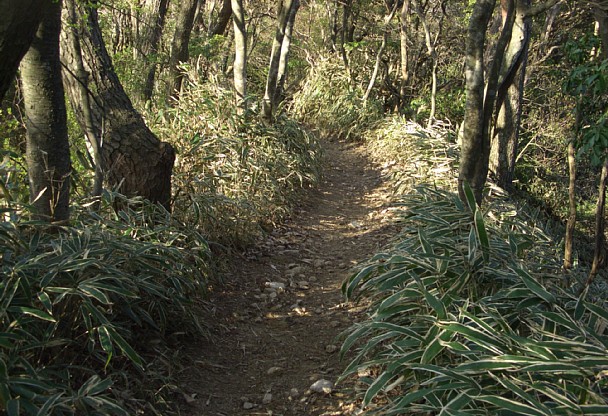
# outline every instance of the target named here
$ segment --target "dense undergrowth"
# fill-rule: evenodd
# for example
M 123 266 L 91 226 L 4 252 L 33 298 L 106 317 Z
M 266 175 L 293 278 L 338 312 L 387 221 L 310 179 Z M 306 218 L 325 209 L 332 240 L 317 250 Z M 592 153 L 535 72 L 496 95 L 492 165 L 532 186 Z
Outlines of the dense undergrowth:
M 191 83 L 184 91 L 179 105 L 156 110 L 147 117 L 160 137 L 174 145 L 179 156 L 174 169 L 172 212 L 140 200 L 129 200 L 109 192 L 103 195 L 99 211 L 86 196 L 91 176 L 85 155 L 76 155 L 77 169 L 74 176 L 72 217 L 69 224 L 53 226 L 29 221 L 22 187 L 11 184 L 23 177 L 19 153 L 8 154 L 3 167 L 6 192 L 14 191 L 0 224 L 2 252 L 2 278 L 0 282 L 0 405 L 10 415 L 96 415 L 171 414 L 180 391 L 174 380 L 179 368 L 179 340 L 206 336 L 205 323 L 200 320 L 205 291 L 219 276 L 215 273 L 228 247 L 245 247 L 289 213 L 301 190 L 315 183 L 320 175 L 321 152 L 317 139 L 284 114 L 271 126 L 261 123 L 254 110 L 238 116 L 234 110 L 232 93 L 216 85 Z

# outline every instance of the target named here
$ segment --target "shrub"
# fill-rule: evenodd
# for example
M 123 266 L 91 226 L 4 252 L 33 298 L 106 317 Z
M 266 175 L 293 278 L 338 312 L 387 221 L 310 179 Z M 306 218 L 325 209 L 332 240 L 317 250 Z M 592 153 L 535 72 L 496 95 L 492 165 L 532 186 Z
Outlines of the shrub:
M 160 371 L 143 373 L 152 343 L 162 349 L 165 332 L 180 331 L 202 334 L 203 328 L 196 319 L 196 304 L 206 285 L 208 247 L 206 241 L 195 231 L 177 222 L 162 208 L 139 201 L 122 201 L 133 206 L 114 213 L 109 201 L 103 214 L 90 214 L 83 210 L 75 215 L 74 225 L 50 228 L 46 224 L 6 222 L 0 223 L 0 238 L 3 249 L 0 290 L 0 406 L 9 415 L 132 414 L 132 385 L 125 384 L 132 374 L 137 374 L 153 385 L 159 385 Z M 145 397 L 151 409 L 165 400 L 161 397 Z
M 351 328 L 342 348 L 342 355 L 358 345 L 357 353 L 345 372 L 345 377 L 358 375 L 363 388 L 363 405 L 368 406 L 371 414 L 449 414 L 468 415 L 495 414 L 542 415 L 601 414 L 608 412 L 604 374 L 608 361 L 608 338 L 604 333 L 607 312 L 570 288 L 562 288 L 557 257 L 551 239 L 513 213 L 503 215 L 477 210 L 471 194 L 468 208 L 453 194 L 424 187 L 402 199 L 404 228 L 393 248 L 372 258 L 366 266 L 345 282 L 343 289 L 348 298 L 370 298 L 369 319 Z

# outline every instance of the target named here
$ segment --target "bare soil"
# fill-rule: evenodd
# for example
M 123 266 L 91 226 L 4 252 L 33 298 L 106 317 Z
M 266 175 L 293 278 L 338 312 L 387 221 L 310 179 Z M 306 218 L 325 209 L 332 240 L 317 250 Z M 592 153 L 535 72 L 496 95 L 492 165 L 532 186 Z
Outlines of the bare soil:
M 341 334 L 357 321 L 362 311 L 357 305 L 346 303 L 340 289 L 342 282 L 355 270 L 355 266 L 381 249 L 395 233 L 397 227 L 390 221 L 389 190 L 379 168 L 366 159 L 364 147 L 351 143 L 325 142 L 326 164 L 324 179 L 318 188 L 307 193 L 292 218 L 234 264 L 223 285 L 213 291 L 210 301 L 213 306 L 210 321 L 212 335 L 210 339 L 189 348 L 191 365 L 181 374 L 188 387 L 180 414 L 193 416 L 274 415 L 344 415 L 357 414 L 352 386 L 337 384 L 329 394 L 311 392 L 310 387 L 316 380 L 325 379 L 334 383 L 348 363 L 348 358 L 340 361 Z

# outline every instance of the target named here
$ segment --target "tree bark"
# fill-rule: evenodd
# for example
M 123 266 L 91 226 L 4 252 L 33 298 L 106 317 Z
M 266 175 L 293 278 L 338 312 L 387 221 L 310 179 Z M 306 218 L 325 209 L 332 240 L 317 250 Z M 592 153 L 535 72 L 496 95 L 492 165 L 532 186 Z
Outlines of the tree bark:
M 592 266 L 587 284 L 590 284 L 593 279 L 597 274 L 605 259 L 605 216 L 606 194 L 606 187 L 608 179 L 608 159 L 605 159 L 603 164 L 599 186 L 598 197 L 595 220 L 596 220 L 595 228 L 594 251 Z
M 169 62 L 170 80 L 171 85 L 169 95 L 173 99 L 178 101 L 184 77 L 183 73 L 178 66 L 183 63 L 187 63 L 189 59 L 189 52 L 188 47 L 194 23 L 194 19 L 198 3 L 198 0 L 183 0 L 179 4 L 179 9 L 177 14 L 175 31 L 171 47 L 171 53 Z
M 210 26 L 208 34 L 211 37 L 218 35 L 223 35 L 225 32 L 233 12 L 231 0 L 222 0 L 222 6 L 218 14 L 215 24 Z
M 288 73 L 288 63 L 291 44 L 296 15 L 300 6 L 300 0 L 294 0 L 290 10 L 287 23 L 285 30 L 285 35 L 281 47 L 280 59 L 277 77 L 277 88 L 275 92 L 275 107 L 279 105 L 283 101 L 285 96 L 284 91 L 286 81 Z
M 156 74 L 158 54 L 160 49 L 160 43 L 165 24 L 169 4 L 169 0 L 155 0 L 152 5 L 149 5 L 146 15 L 147 15 L 146 21 L 149 26 L 147 30 L 141 46 L 146 63 L 144 86 L 141 92 L 141 100 L 146 103 L 152 99 Z
M 576 153 L 574 140 L 570 140 L 567 151 L 569 172 L 569 188 L 568 192 L 569 202 L 569 213 L 566 226 L 565 240 L 564 257 L 563 268 L 566 270 L 570 270 L 573 265 L 573 243 L 577 217 L 577 207 L 575 195 L 576 183 Z
M 278 73 L 282 46 L 288 19 L 293 0 L 279 0 L 277 18 L 277 25 L 273 42 L 267 79 L 264 98 L 262 103 L 263 117 L 268 121 L 272 121 L 276 108 L 276 94 L 278 78 Z
M 408 34 L 409 14 L 410 0 L 404 0 L 402 6 L 400 17 L 400 59 L 401 63 L 400 68 L 401 75 L 400 86 L 400 102 L 399 104 L 401 110 L 406 106 L 407 99 L 406 98 L 406 91 L 409 80 L 409 65 L 408 42 Z
M 27 133 L 27 147 L 26 156 L 30 189 L 30 198 L 35 218 L 52 222 L 69 220 L 69 196 L 70 182 L 69 177 L 71 169 L 64 90 L 61 80 L 61 67 L 59 49 L 59 37 L 61 29 L 61 1 L 53 2 L 47 1 L 40 6 L 41 22 L 29 50 L 23 58 L 21 64 L 21 77 L 23 85 L 23 94 L 25 105 L 25 118 Z
M 78 72 L 78 56 L 70 42 L 62 42 L 62 56 L 66 70 L 65 77 L 70 100 L 79 123 L 86 133 L 88 122 L 85 115 L 89 110 L 93 121 L 94 134 L 101 146 L 101 158 L 107 184 L 110 188 L 117 190 L 128 197 L 139 196 L 169 208 L 171 196 L 171 177 L 175 154 L 171 145 L 160 141 L 147 127 L 142 117 L 134 108 L 118 79 L 103 41 L 98 21 L 97 4 L 93 2 L 85 6 L 74 0 L 66 0 L 70 7 L 75 7 L 78 14 L 78 36 L 83 56 L 83 61 L 87 74 L 87 85 L 93 86 L 88 91 L 90 108 L 86 108 L 80 94 Z M 76 36 L 77 32 L 69 31 L 67 36 Z
M 246 84 L 247 76 L 247 33 L 245 25 L 245 17 L 242 0 L 232 0 L 232 12 L 234 16 L 233 20 L 235 44 L 234 77 L 234 84 L 236 96 L 236 100 L 237 108 L 241 111 L 246 110 L 247 106 L 246 100 L 247 96 Z
M 498 185 L 506 189 L 510 189 L 512 184 L 518 147 L 524 85 L 526 70 L 531 29 L 531 19 L 526 14 L 530 4 L 530 0 L 515 0 L 515 20 L 511 36 L 502 67 L 498 91 L 497 106 L 499 110 L 491 140 L 490 163 L 490 169 Z
M 3 98 L 13 81 L 21 60 L 28 50 L 40 23 L 42 16 L 42 7 L 47 0 L 0 0 L 0 62 L 3 62 L 0 66 L 0 102 Z
M 473 190 L 477 203 L 481 204 L 483 189 L 487 176 L 489 152 L 489 141 L 484 138 L 484 52 L 487 27 L 492 15 L 496 0 L 478 0 L 474 5 L 469 24 L 466 48 L 465 68 L 466 86 L 466 100 L 458 183 L 459 194 L 462 200 L 466 200 L 464 192 L 464 182 L 468 183 Z

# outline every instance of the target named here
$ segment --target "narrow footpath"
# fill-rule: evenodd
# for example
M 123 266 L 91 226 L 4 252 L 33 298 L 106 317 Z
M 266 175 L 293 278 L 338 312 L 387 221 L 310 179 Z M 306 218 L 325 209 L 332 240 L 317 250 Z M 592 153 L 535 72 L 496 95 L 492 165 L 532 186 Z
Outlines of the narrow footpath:
M 211 340 L 189 347 L 193 364 L 180 375 L 188 387 L 180 414 L 192 416 L 279 415 L 354 415 L 359 413 L 352 403 L 354 395 L 351 387 L 338 384 L 329 390 L 324 381 L 335 382 L 348 362 L 338 359 L 341 340 L 337 337 L 358 319 L 361 310 L 355 305 L 345 303 L 340 290 L 341 283 L 353 272 L 355 266 L 375 253 L 391 239 L 397 228 L 390 222 L 389 191 L 379 168 L 366 160 L 363 147 L 351 143 L 325 142 L 326 160 L 324 179 L 318 188 L 307 193 L 290 221 L 277 229 L 263 242 L 241 258 L 225 278 L 226 285 L 212 293 Z M 315 381 L 321 392 L 310 390 Z

